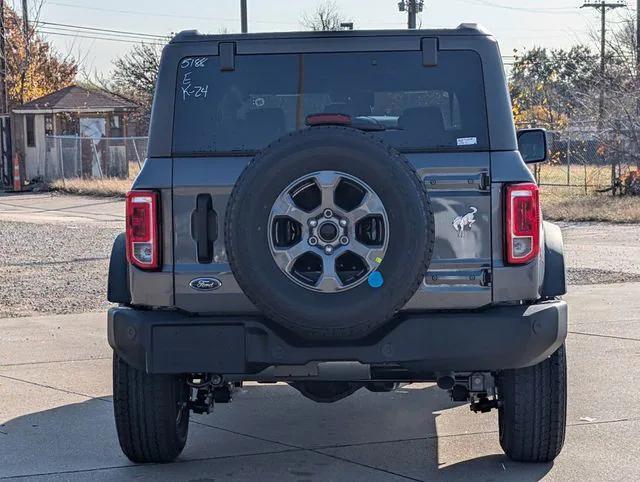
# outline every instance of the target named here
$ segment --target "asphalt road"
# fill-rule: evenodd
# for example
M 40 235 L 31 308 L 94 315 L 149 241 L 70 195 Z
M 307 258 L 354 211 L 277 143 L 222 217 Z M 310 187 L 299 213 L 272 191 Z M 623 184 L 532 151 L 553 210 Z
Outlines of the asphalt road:
M 640 408 L 636 376 L 640 374 L 640 283 L 571 286 L 567 299 L 570 305 L 568 433 L 565 449 L 554 464 L 532 465 L 513 463 L 502 454 L 498 441 L 496 413 L 473 415 L 466 406 L 451 403 L 446 393 L 429 384 L 409 386 L 392 394 L 375 394 L 361 390 L 351 397 L 330 405 L 315 404 L 285 385 L 249 385 L 240 390 L 231 404 L 217 406 L 213 415 L 193 417 L 188 445 L 178 462 L 167 465 L 133 466 L 118 448 L 111 405 L 111 358 L 106 340 L 104 312 L 0 319 L 0 479 L 21 477 L 38 480 L 278 480 L 463 480 L 640 480 Z M 86 198 L 29 194 L 18 198 L 0 196 L 0 221 L 52 226 L 121 226 L 121 202 Z M 565 227 L 569 263 L 578 269 L 607 269 L 623 267 L 626 272 L 640 272 L 639 226 L 570 225 Z M 58 251 L 46 252 L 57 261 Z

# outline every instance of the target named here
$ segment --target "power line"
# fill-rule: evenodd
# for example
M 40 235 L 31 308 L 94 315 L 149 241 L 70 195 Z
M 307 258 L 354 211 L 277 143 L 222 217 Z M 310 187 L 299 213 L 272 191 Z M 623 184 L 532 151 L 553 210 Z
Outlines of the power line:
M 575 13 L 575 9 L 572 7 L 539 7 L 535 8 L 527 7 L 522 7 L 500 4 L 486 0 L 459 0 L 465 3 L 478 5 L 501 9 L 531 13 L 548 14 L 571 14 Z
M 163 13 L 134 10 L 112 9 L 108 8 L 82 5 L 78 5 L 52 1 L 53 2 L 47 2 L 47 5 L 53 5 L 71 8 L 123 14 L 160 17 L 177 18 L 196 20 L 207 20 L 233 22 L 237 22 L 240 18 L 219 17 L 215 18 L 211 17 Z M 299 22 L 286 22 L 262 20 L 252 20 L 253 23 L 284 25 L 299 25 Z
M 44 30 L 40 30 L 39 32 L 46 35 L 52 35 L 68 37 L 77 38 L 111 41 L 132 44 L 143 42 L 142 38 L 137 42 L 133 39 L 127 39 L 108 37 L 104 37 L 84 35 L 71 33 L 66 33 L 51 31 Z M 145 42 L 149 44 L 161 46 L 166 44 L 165 43 L 155 42 Z
M 133 34 L 124 34 L 106 33 L 93 31 L 81 30 L 74 28 L 48 26 L 44 26 L 39 28 L 40 33 L 45 31 L 50 32 L 82 35 L 89 36 L 98 36 L 106 38 L 112 38 L 124 40 L 128 40 L 148 42 L 167 42 L 170 38 L 170 36 L 162 37 L 152 37 L 140 36 Z
M 78 29 L 91 31 L 113 33 L 131 35 L 161 39 L 167 38 L 167 35 L 161 35 L 144 33 L 140 32 L 126 31 L 118 30 L 84 26 L 43 21 L 39 21 L 38 23 L 43 25 L 59 27 L 66 27 Z

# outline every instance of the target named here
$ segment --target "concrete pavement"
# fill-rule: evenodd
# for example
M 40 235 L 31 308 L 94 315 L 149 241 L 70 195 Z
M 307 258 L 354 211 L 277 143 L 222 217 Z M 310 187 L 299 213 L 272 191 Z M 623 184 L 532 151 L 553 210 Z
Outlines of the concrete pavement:
M 640 375 L 640 283 L 572 287 L 567 298 L 570 304 L 568 429 L 565 450 L 554 464 L 532 465 L 513 463 L 502 454 L 497 440 L 497 413 L 476 415 L 449 400 L 446 393 L 429 384 L 413 385 L 391 394 L 374 394 L 361 390 L 349 398 L 330 405 L 320 405 L 307 400 L 286 385 L 248 386 L 239 391 L 231 404 L 217 406 L 213 415 L 193 417 L 188 444 L 180 460 L 171 465 L 132 466 L 118 448 L 112 413 L 110 351 L 106 342 L 104 313 L 25 318 L 0 320 L 0 478 L 25 477 L 36 479 L 57 480 L 269 480 L 461 480 L 636 480 L 640 478 L 640 408 L 636 381 Z

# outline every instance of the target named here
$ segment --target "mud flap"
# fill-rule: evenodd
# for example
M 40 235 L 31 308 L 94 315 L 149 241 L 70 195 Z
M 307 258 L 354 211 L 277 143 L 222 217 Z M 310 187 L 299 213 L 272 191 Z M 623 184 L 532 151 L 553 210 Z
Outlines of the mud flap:
M 551 298 L 566 294 L 566 276 L 563 246 L 563 240 L 560 227 L 552 223 L 544 222 L 545 245 L 544 268 L 544 278 L 540 293 L 543 298 Z
M 107 300 L 113 303 L 128 304 L 131 302 L 131 296 L 129 286 L 128 265 L 126 257 L 126 244 L 125 233 L 122 233 L 116 237 L 113 245 L 110 260 L 107 293 Z

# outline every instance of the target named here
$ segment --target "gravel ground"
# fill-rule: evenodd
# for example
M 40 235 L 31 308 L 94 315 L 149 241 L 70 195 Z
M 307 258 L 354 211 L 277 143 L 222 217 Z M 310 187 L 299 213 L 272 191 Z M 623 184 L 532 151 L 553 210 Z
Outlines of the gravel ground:
M 569 284 L 578 285 L 631 282 L 640 280 L 640 224 L 580 223 L 557 223 L 561 226 L 564 240 L 568 279 Z
M 113 240 L 124 228 L 121 201 L 102 201 L 74 196 L 41 197 L 5 198 L 0 204 L 8 207 L 8 211 L 0 212 L 0 318 L 55 313 L 73 313 L 104 310 L 110 305 L 106 300 L 106 280 L 108 268 L 108 258 Z M 618 225 L 602 223 L 560 223 L 564 234 L 568 284 L 579 285 L 640 281 L 640 225 Z
M 640 274 L 635 273 L 621 272 L 592 268 L 581 268 L 569 267 L 567 270 L 567 282 L 571 285 L 582 285 L 603 284 L 635 282 L 640 281 Z
M 60 223 L 42 224 L 0 221 L 0 231 L 2 238 L 2 248 L 0 252 L 0 318 L 53 313 L 67 313 L 91 311 L 105 309 L 110 305 L 106 300 L 106 275 L 108 267 L 108 258 L 113 240 L 118 233 L 122 232 L 122 226 L 118 223 Z

